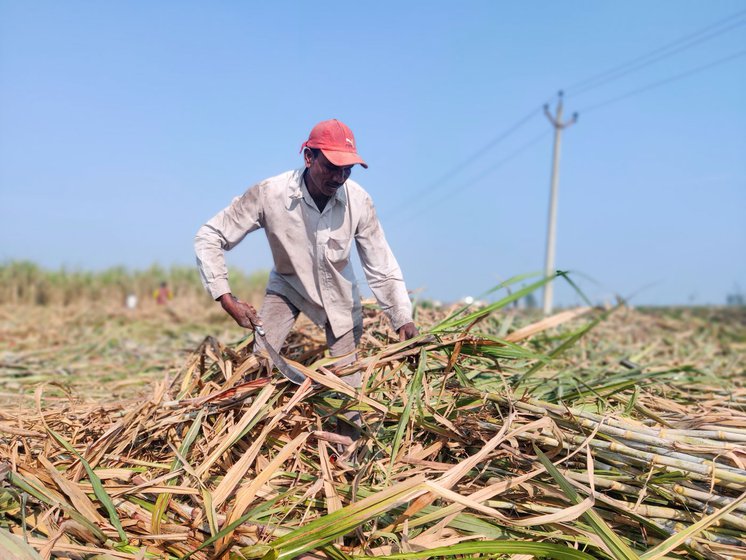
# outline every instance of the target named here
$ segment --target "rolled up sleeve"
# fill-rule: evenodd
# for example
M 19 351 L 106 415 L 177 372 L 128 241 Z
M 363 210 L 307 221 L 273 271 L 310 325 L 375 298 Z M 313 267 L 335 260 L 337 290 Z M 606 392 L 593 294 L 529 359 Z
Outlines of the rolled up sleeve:
M 412 321 L 412 307 L 401 270 L 385 238 L 383 230 L 377 216 L 371 198 L 365 197 L 365 208 L 356 232 L 355 239 L 363 270 L 370 288 L 383 311 L 389 318 L 395 330 Z
M 262 183 L 250 188 L 241 196 L 234 199 L 230 205 L 221 211 L 201 227 L 196 234 L 194 242 L 197 263 L 203 285 L 214 300 L 222 295 L 231 291 L 229 286 L 227 266 L 225 260 L 224 252 L 232 249 L 249 233 L 263 226 Z

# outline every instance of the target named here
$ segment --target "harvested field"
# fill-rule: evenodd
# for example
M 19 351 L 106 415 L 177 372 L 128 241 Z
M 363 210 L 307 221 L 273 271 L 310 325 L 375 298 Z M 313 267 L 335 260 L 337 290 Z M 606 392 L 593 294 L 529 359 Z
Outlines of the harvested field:
M 520 291 L 482 310 L 419 310 L 420 338 L 399 344 L 378 311 L 368 310 L 359 360 L 345 370 L 362 369 L 365 390 L 359 395 L 329 371 L 321 331 L 301 322 L 283 352 L 312 380 L 299 388 L 289 384 L 249 352 L 252 342 L 214 308 L 196 313 L 187 304 L 137 311 L 53 310 L 31 306 L 2 308 L 0 451 L 0 552 L 22 558 L 403 558 L 467 557 L 580 559 L 585 558 L 746 558 L 746 315 L 738 309 L 653 311 L 585 309 L 564 311 L 548 319 L 508 307 Z M 334 430 L 342 411 L 363 411 L 363 437 L 351 446 Z

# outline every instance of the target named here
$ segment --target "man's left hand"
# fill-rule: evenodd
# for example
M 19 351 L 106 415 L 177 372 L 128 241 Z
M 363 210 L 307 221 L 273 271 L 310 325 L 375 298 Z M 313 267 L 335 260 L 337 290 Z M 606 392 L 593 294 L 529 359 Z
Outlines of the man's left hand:
M 399 339 L 401 341 L 408 340 L 418 335 L 419 332 L 413 321 L 405 324 L 398 329 Z

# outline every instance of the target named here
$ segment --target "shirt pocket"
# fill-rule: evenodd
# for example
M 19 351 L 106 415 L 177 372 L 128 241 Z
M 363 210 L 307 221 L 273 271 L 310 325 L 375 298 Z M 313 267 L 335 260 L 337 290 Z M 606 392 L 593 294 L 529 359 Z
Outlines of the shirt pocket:
M 327 259 L 337 270 L 341 271 L 345 268 L 349 261 L 349 257 L 351 248 L 351 238 L 329 238 L 325 250 L 325 254 Z

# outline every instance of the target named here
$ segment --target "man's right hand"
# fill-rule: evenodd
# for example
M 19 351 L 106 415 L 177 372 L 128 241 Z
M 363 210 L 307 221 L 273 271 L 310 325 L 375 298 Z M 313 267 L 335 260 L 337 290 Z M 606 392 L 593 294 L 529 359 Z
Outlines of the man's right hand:
M 226 293 L 218 298 L 224 310 L 242 327 L 251 329 L 262 324 L 254 307 L 247 303 L 236 298 L 230 293 Z

